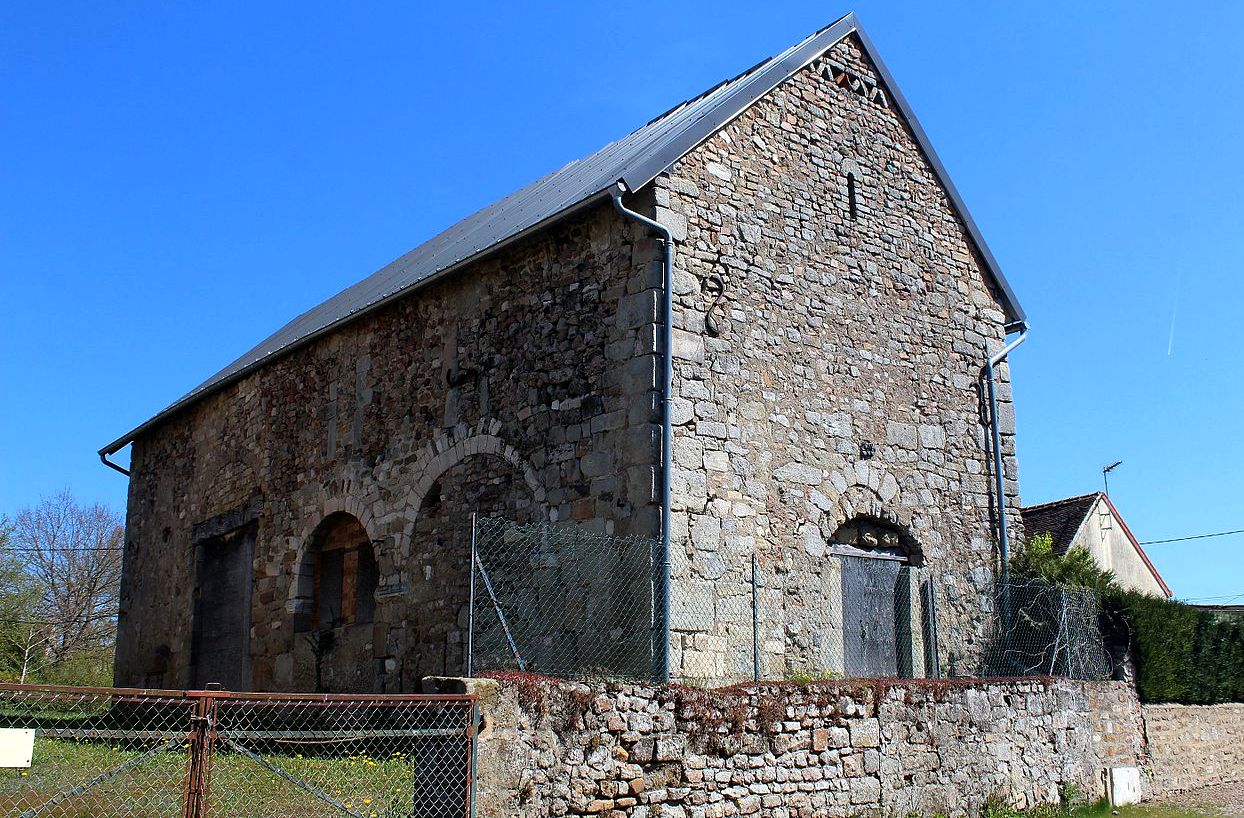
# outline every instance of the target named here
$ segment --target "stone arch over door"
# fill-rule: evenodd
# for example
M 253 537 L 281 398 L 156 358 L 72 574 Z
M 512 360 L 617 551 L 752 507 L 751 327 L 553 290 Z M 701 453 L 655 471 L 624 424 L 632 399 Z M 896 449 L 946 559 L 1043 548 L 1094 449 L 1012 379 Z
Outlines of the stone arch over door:
M 416 462 L 408 496 L 400 548 L 404 589 L 399 620 L 390 632 L 389 651 L 399 664 L 403 689 L 412 689 L 422 676 L 459 673 L 464 670 L 469 576 L 470 513 L 528 523 L 547 519 L 546 494 L 532 465 L 494 432 L 498 429 L 492 427 L 451 431 L 428 446 Z
M 817 523 L 827 538 L 853 518 L 870 518 L 891 526 L 901 533 L 907 542 L 915 543 L 920 540 L 915 531 L 926 523 L 911 505 L 906 503 L 900 485 L 888 473 L 877 469 L 871 469 L 865 477 L 851 471 L 855 480 L 848 482 L 842 490 L 835 490 L 832 482 L 827 487 L 833 500 Z
M 907 491 L 881 463 L 859 462 L 852 468 L 822 471 L 819 483 L 812 466 L 785 471 L 809 489 L 791 495 L 804 498 L 797 510 L 800 520 L 788 553 L 795 555 L 785 581 L 783 621 L 769 626 L 779 628 L 784 645 L 786 672 L 841 675 L 852 673 L 847 661 L 846 616 L 856 614 L 849 605 L 844 609 L 844 594 L 855 576 L 866 578 L 873 576 L 861 555 L 849 556 L 833 542 L 851 523 L 865 523 L 877 531 L 891 532 L 904 553 L 904 565 L 898 572 L 913 597 L 909 606 L 890 608 L 896 626 L 910 636 L 889 675 L 920 676 L 925 669 L 921 593 L 927 544 L 940 540 L 927 513 L 912 499 L 918 496 L 914 488 Z M 877 563 L 880 573 L 893 573 L 897 563 Z M 891 576 L 891 586 L 896 588 L 900 578 Z
M 407 524 L 404 533 L 407 540 L 429 494 L 443 475 L 467 459 L 478 456 L 491 456 L 506 462 L 521 475 L 522 482 L 528 489 L 534 502 L 542 508 L 546 502 L 546 493 L 534 467 L 512 446 L 508 444 L 497 433 L 500 429 L 500 421 L 490 420 L 473 427 L 456 427 L 440 435 L 419 453 L 409 473 L 412 477 L 405 501 Z

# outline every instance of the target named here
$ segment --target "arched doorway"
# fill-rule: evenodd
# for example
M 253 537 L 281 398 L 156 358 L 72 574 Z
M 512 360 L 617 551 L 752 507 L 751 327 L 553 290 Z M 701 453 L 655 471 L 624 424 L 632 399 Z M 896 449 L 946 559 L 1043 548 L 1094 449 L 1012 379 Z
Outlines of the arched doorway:
M 465 457 L 440 473 L 420 500 L 409 545 L 406 567 L 409 580 L 400 632 L 405 643 L 400 652 L 403 684 L 409 690 L 422 676 L 464 673 L 465 651 L 470 573 L 470 546 L 472 514 L 523 523 L 534 522 L 543 518 L 544 508 L 520 466 L 497 454 L 476 454 Z
M 916 569 L 921 555 L 910 537 L 894 525 L 877 519 L 857 517 L 840 526 L 831 537 L 828 551 L 841 564 L 841 589 L 842 659 L 844 675 L 850 677 L 908 677 L 921 674 L 923 662 L 919 659 L 923 643 Z
M 368 692 L 375 688 L 378 672 L 372 625 L 375 612 L 375 592 L 378 582 L 378 569 L 373 543 L 359 520 L 347 512 L 337 512 L 327 516 L 319 523 L 307 542 L 299 568 L 294 619 L 296 677 L 302 686 L 325 692 Z

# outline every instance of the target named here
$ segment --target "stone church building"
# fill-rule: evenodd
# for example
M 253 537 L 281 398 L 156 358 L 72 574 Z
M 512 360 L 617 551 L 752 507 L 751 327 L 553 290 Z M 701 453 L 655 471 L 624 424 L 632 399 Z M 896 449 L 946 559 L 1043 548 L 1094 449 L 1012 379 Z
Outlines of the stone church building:
M 320 663 L 328 690 L 415 690 L 422 676 L 464 671 L 470 514 L 655 538 L 653 673 L 676 679 L 729 680 L 751 675 L 750 565 L 763 573 L 758 651 L 767 677 L 842 672 L 853 640 L 890 640 L 875 675 L 916 674 L 966 663 L 981 646 L 988 596 L 1008 543 L 1021 529 L 1006 347 L 1009 334 L 1026 331 L 1025 315 L 902 95 L 852 14 L 785 51 L 467 218 L 290 323 L 152 419 L 102 449 L 103 460 L 130 446 L 128 513 L 116 672 L 120 685 L 286 690 L 313 689 Z M 887 560 L 902 577 L 898 605 L 865 622 L 843 606 L 859 581 L 846 557 Z M 922 622 L 935 604 L 938 625 L 895 647 L 896 618 Z

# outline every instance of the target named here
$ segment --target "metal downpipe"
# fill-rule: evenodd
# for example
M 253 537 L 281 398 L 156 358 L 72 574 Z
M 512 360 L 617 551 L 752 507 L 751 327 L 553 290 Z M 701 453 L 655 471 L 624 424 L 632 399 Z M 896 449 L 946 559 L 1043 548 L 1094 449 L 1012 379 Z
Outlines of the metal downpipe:
M 657 665 L 655 674 L 661 682 L 668 683 L 670 679 L 671 542 L 671 521 L 672 505 L 670 476 L 672 467 L 672 434 L 671 411 L 673 384 L 673 359 L 672 344 L 674 240 L 671 232 L 664 224 L 625 207 L 622 201 L 623 186 L 619 183 L 611 189 L 611 196 L 616 210 L 625 217 L 638 221 L 659 233 L 663 249 L 662 275 L 663 291 L 662 347 L 663 363 L 661 390 L 662 440 L 661 463 L 661 523 L 659 560 L 661 573 L 661 581 L 654 637 Z
M 995 511 L 998 516 L 999 552 L 1001 564 L 1001 581 L 1005 594 L 1009 584 L 1009 546 L 1004 484 L 1003 461 L 1001 449 L 1001 438 L 995 387 L 995 367 L 1008 357 L 1010 353 L 1026 340 L 1028 333 L 1028 326 L 1023 323 L 1018 337 L 996 354 L 986 358 L 985 370 L 989 405 L 994 467 L 995 491 Z

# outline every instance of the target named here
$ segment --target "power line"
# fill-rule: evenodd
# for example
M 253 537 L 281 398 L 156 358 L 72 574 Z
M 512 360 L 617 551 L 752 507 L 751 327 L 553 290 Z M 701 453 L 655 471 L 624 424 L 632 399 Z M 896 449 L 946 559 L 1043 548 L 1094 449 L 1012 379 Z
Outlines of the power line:
M 119 611 L 103 611 L 86 618 L 70 617 L 63 621 L 32 620 L 28 619 L 12 618 L 6 618 L 0 617 L 0 623 L 12 624 L 56 626 L 67 626 L 77 624 L 81 622 L 92 622 L 111 618 L 118 615 Z
M 107 547 L 75 546 L 73 547 L 41 548 L 27 547 L 0 547 L 0 555 L 7 553 L 42 553 L 53 554 L 71 552 L 118 552 L 124 549 L 121 547 Z
M 1237 599 L 1244 598 L 1244 592 L 1228 595 L 1202 597 L 1190 598 L 1184 601 L 1198 603 L 1221 601 L 1232 601 Z
M 1141 542 L 1140 545 L 1147 545 L 1168 543 L 1199 539 L 1219 537 L 1240 534 L 1244 534 L 1244 529 L 1238 529 L 1229 531 L 1180 537 Z

